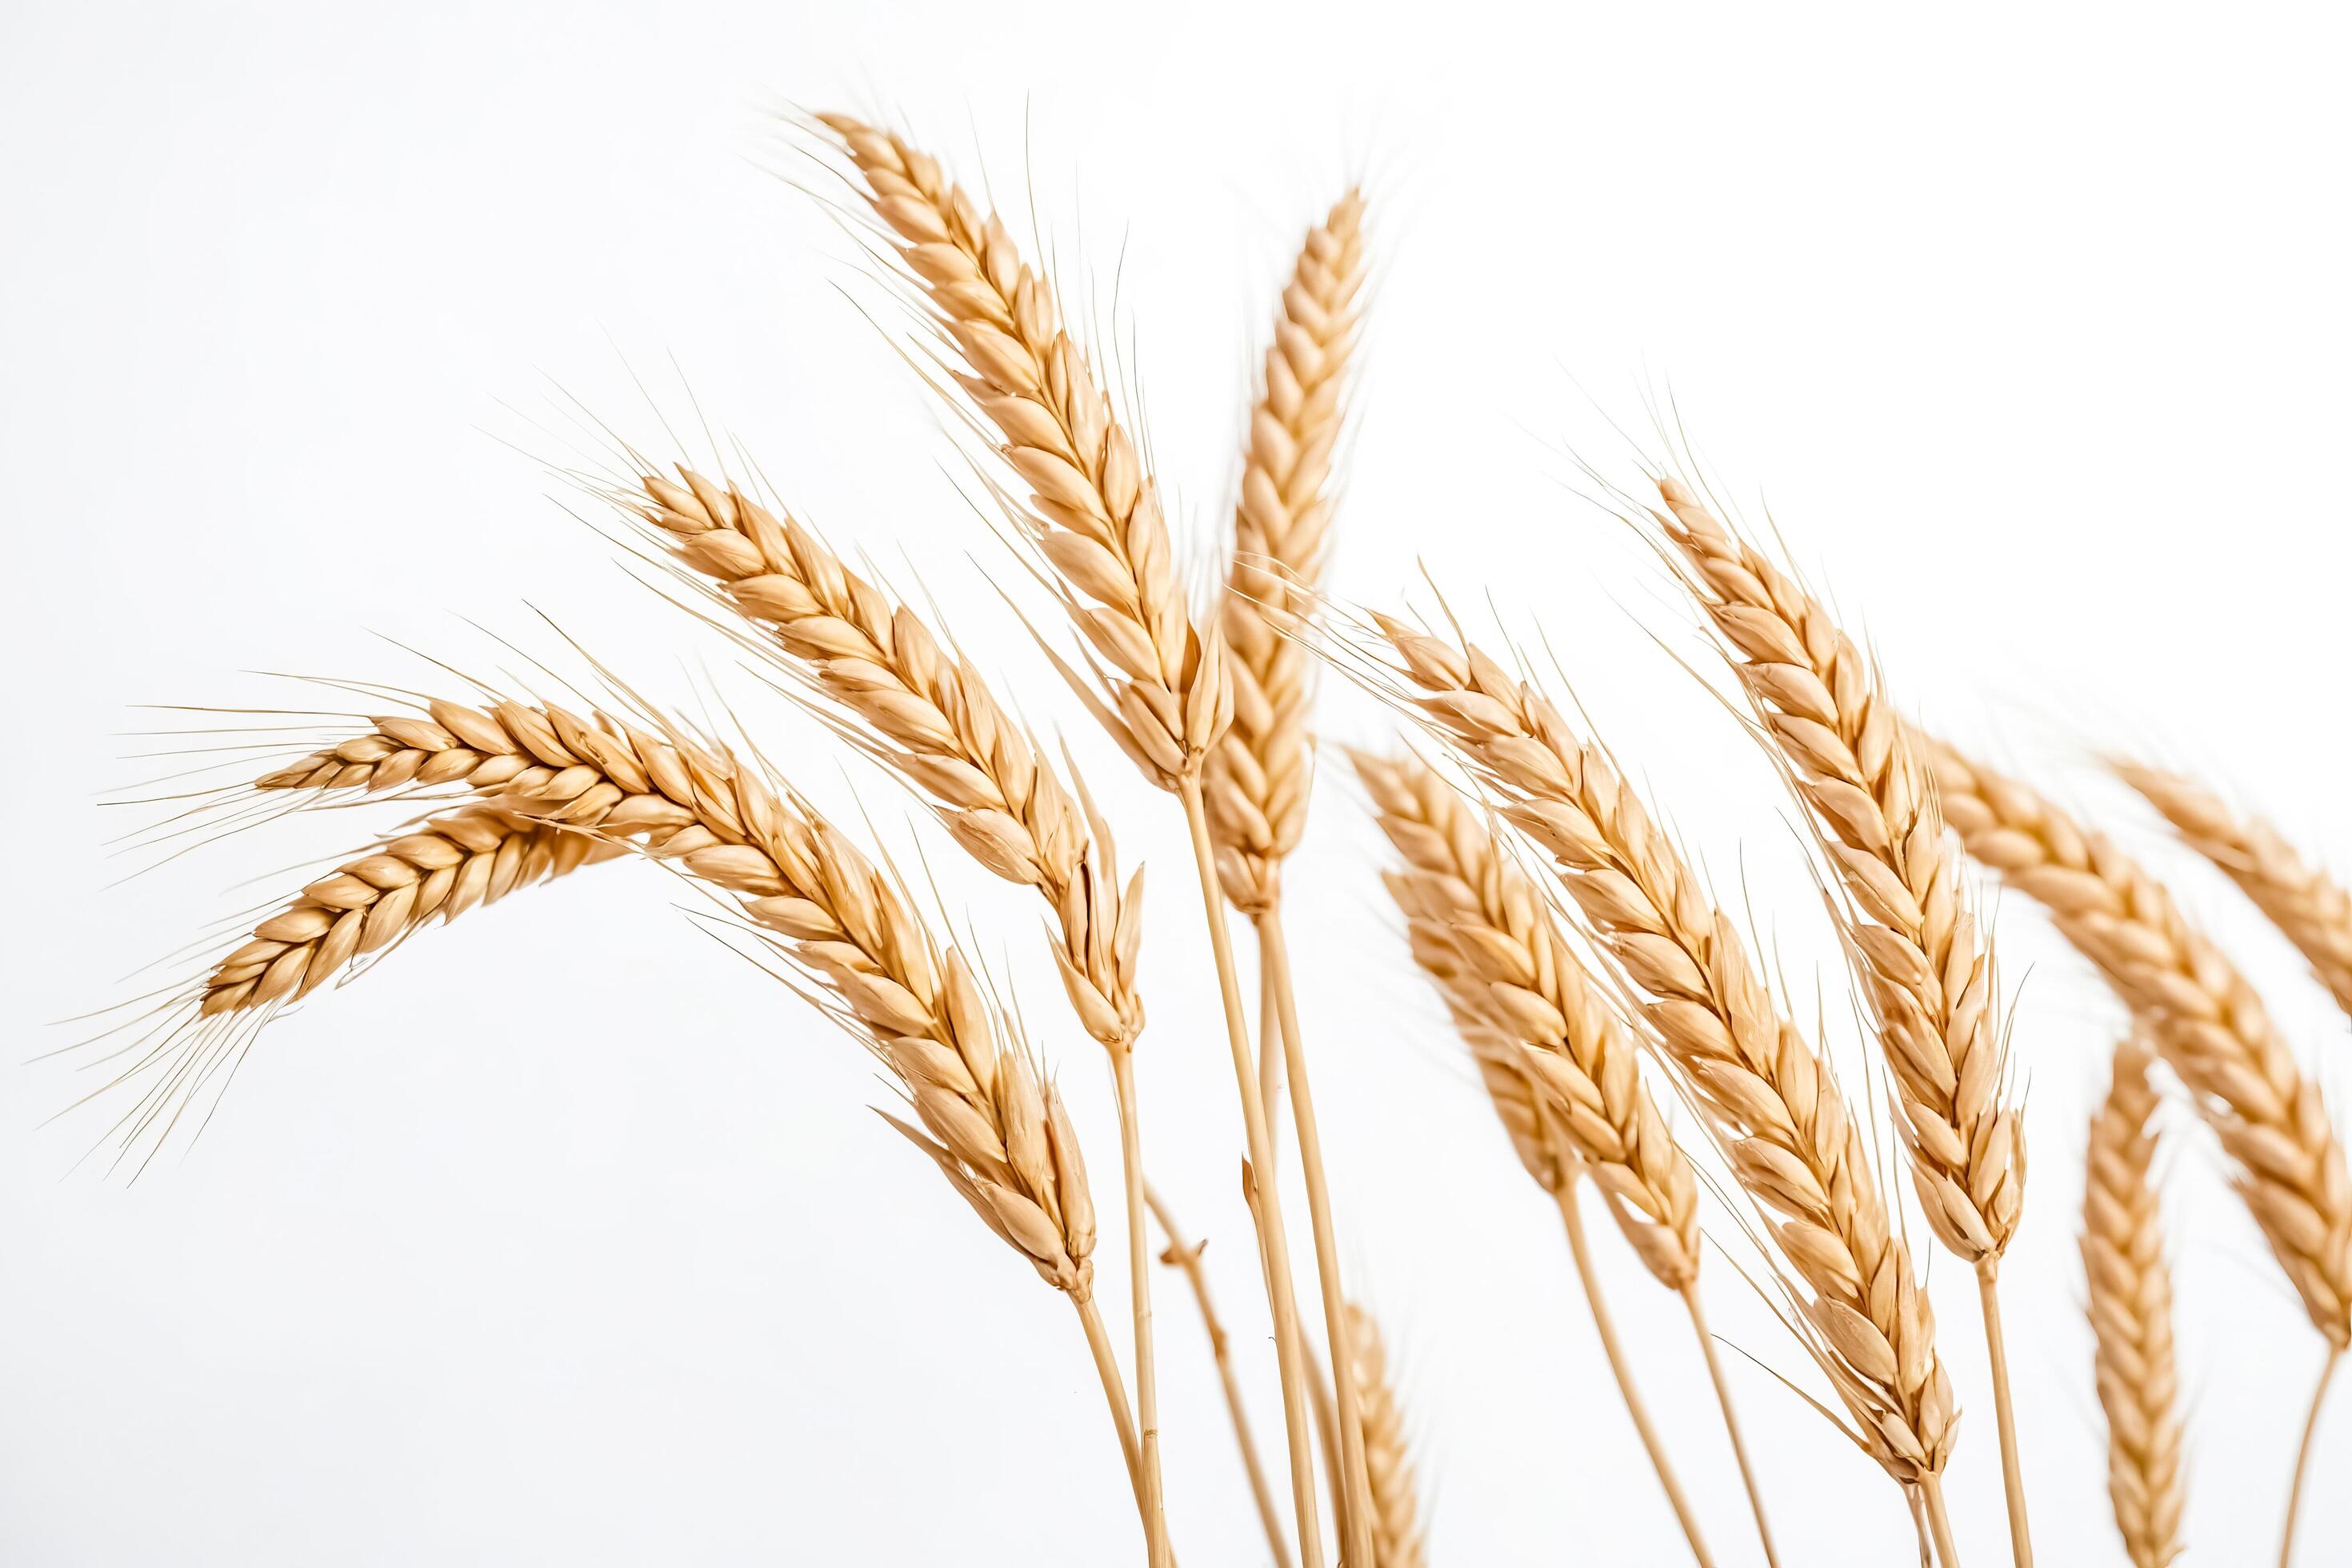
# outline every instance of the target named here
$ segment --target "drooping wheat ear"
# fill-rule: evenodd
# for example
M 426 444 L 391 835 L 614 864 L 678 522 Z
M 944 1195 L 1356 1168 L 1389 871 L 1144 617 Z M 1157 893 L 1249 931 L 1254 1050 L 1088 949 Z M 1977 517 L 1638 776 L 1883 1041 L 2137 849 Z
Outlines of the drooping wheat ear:
M 1204 786 L 1223 885 L 1236 907 L 1253 915 L 1276 906 L 1280 863 L 1296 847 L 1304 829 L 1313 772 L 1308 721 L 1316 663 L 1312 650 L 1286 633 L 1311 613 L 1328 553 L 1332 456 L 1341 429 L 1343 395 L 1358 326 L 1357 301 L 1366 271 L 1362 196 L 1351 189 L 1307 237 L 1282 300 L 1260 395 L 1251 411 L 1223 619 L 1234 698 L 1234 721 L 1207 760 Z
M 1391 892 L 1405 913 L 1415 954 L 1471 1032 L 1511 1042 L 1508 1052 L 1472 1046 L 1490 1085 L 1512 1068 L 1542 1096 L 1553 1121 L 1603 1189 L 1629 1240 L 1658 1280 L 1678 1292 L 1696 1278 L 1700 1258 L 1696 1177 L 1639 1077 L 1638 1049 L 1563 939 L 1537 888 L 1497 847 L 1484 823 L 1435 772 L 1418 761 L 1349 753 L 1377 808 L 1381 826 L 1405 861 L 1405 871 L 1387 875 Z M 1496 1106 L 1517 1145 L 1533 1144 L 1541 1135 L 1518 1102 L 1520 1090 L 1507 1076 Z M 1553 1173 L 1523 1145 L 1521 1160 L 1540 1183 Z
M 1657 481 L 1665 510 L 1653 513 L 1682 563 L 1680 574 L 1707 616 L 1797 797 L 1810 809 L 1845 897 L 1843 921 L 1899 1098 L 1906 1147 L 1925 1214 L 1939 1241 L 1971 1265 L 2000 1256 L 2019 1222 L 2025 1176 L 2025 1147 L 2016 1110 L 2002 1104 L 2003 1047 L 1994 1016 L 1992 947 L 1969 910 L 1959 851 L 1949 842 L 1927 775 L 1869 662 L 1804 584 L 1722 523 L 1683 485 L 1671 478 Z
M 1552 856 L 1563 884 L 1602 948 L 1638 994 L 1660 1044 L 1749 1194 L 1781 1216 L 1771 1234 L 1801 1285 L 1808 1346 L 1859 1425 L 1855 1439 L 1900 1482 L 1932 1482 L 1951 1453 L 1958 1413 L 1934 1343 L 1934 1315 L 1876 1185 L 1866 1140 L 1851 1117 L 1828 1065 L 1780 1009 L 1746 954 L 1736 930 L 1597 748 L 1580 740 L 1549 700 L 1475 648 L 1462 648 L 1388 616 L 1374 617 L 1393 658 L 1391 695 L 1423 718 L 1499 802 L 1507 816 Z
M 2323 869 L 2310 864 L 2263 818 L 2238 815 L 2215 794 L 2182 775 L 2132 763 L 2118 763 L 2117 773 L 2163 815 L 2183 840 L 2223 871 L 2303 954 L 2342 1009 L 2352 1014 L 2352 896 Z
M 1082 785 L 1074 794 L 1027 733 L 1000 707 L 981 673 L 911 610 L 853 572 L 813 531 L 788 514 L 781 519 L 740 489 L 680 468 L 680 483 L 645 471 L 630 509 L 746 618 L 771 632 L 793 669 L 859 724 L 836 728 L 845 740 L 912 782 L 958 843 L 998 876 L 1037 888 L 1055 916 L 1055 958 L 1070 998 L 1088 1033 L 1113 1049 L 1134 1042 L 1146 1021 L 1135 975 L 1141 934 L 1141 868 L 1121 889 L 1109 828 L 1093 811 Z
M 2090 1122 L 2082 1254 L 2088 1283 L 2088 1312 L 2095 1333 L 2097 1393 L 2108 1424 L 2109 1492 L 2117 1524 L 2135 1568 L 2165 1568 L 2180 1552 L 2179 1534 L 2185 1499 L 2173 1335 L 2171 1279 L 2164 1255 L 2158 1196 L 2151 1177 L 2158 1096 L 2147 1079 L 2152 1052 L 2137 1041 L 2126 1041 L 2115 1053 L 2111 1088 Z
M 1420 1522 L 1415 1475 L 1406 1435 L 1403 1409 L 1390 1379 L 1384 1343 L 1375 1319 L 1358 1303 L 1347 1304 L 1352 1360 L 1347 1372 L 1356 1386 L 1361 1417 L 1373 1513 L 1372 1529 L 1377 1568 L 1423 1568 L 1427 1559 Z
M 2063 936 L 2099 969 L 2183 1082 L 2234 1164 L 2234 1183 L 2316 1327 L 2339 1349 L 2352 1342 L 2352 1180 L 2316 1084 L 2305 1079 L 2252 986 L 2215 945 L 2188 924 L 2165 889 L 2099 836 L 2088 833 L 2048 801 L 1935 740 L 1920 736 L 1947 816 L 1971 855 L 2048 909 Z
M 500 809 L 469 805 L 432 818 L 344 863 L 255 930 L 251 939 L 221 960 L 205 983 L 198 1011 L 207 1016 L 261 1009 L 305 996 L 362 956 L 383 950 L 437 918 L 444 923 L 515 890 L 621 854 L 621 847 L 539 824 Z
M 1104 698 L 1080 686 L 1081 694 L 1145 773 L 1166 788 L 1198 770 L 1204 754 L 1230 719 L 1232 699 L 1218 637 L 1201 638 L 1191 623 L 1153 478 L 1081 349 L 1061 324 L 1050 285 L 1025 264 L 1003 223 L 948 180 L 938 163 L 892 132 L 830 113 L 818 117 L 847 152 L 911 279 L 929 300 L 945 352 L 961 367 L 956 378 L 1001 439 L 997 450 L 1033 493 L 1013 514 L 1059 576 L 1057 595 L 1086 641 Z
M 903 889 L 809 806 L 728 751 L 667 726 L 660 734 L 605 715 L 585 720 L 559 708 L 502 701 L 485 710 L 439 700 L 429 704 L 430 726 L 410 720 L 395 737 L 429 754 L 414 773 L 475 789 L 488 806 L 593 844 L 629 842 L 728 895 L 830 994 L 827 1013 L 866 1042 L 899 1080 L 926 1133 L 898 1122 L 993 1231 L 1022 1253 L 1048 1282 L 1082 1301 L 1090 1296 L 1096 1216 L 1078 1148 L 1057 1092 L 993 1008 L 964 957 L 935 942 Z

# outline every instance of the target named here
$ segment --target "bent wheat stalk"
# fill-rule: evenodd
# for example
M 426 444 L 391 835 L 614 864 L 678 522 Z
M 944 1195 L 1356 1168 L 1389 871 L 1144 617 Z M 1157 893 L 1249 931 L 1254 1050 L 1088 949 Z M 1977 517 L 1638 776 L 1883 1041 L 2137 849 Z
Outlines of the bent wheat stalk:
M 1579 1170 L 1592 1173 L 1626 1237 L 1657 1279 L 1681 1296 L 1691 1317 L 1769 1562 L 1777 1562 L 1760 1492 L 1699 1302 L 1696 1183 L 1687 1159 L 1672 1139 L 1639 1075 L 1636 1047 L 1563 939 L 1548 904 L 1480 819 L 1437 773 L 1415 757 L 1383 758 L 1352 751 L 1349 756 L 1405 868 L 1383 879 L 1404 916 L 1413 955 L 1448 1005 L 1529 1174 L 1556 1195 Z M 1681 1494 L 1663 1450 L 1654 1443 L 1626 1365 L 1612 1366 L 1671 1500 Z M 1586 1278 L 1585 1291 L 1601 1314 L 1597 1279 Z M 1561 1139 L 1575 1157 L 1564 1164 L 1555 1154 Z
M 2171 1279 L 2163 1253 L 2159 1205 L 2151 1174 L 2157 1140 L 2153 1123 L 2159 1099 L 2147 1076 L 2153 1052 L 2138 1041 L 2126 1041 L 2115 1052 L 2111 1086 L 2090 1122 L 2082 1253 L 2088 1287 L 2088 1313 L 2095 1335 L 2096 1388 L 2108 1427 L 2108 1489 L 2116 1523 L 2134 1568 L 2166 1568 L 2180 1552 L 2179 1534 L 2185 1500 L 2173 1331 Z
M 947 180 L 937 163 L 897 136 L 843 115 L 820 117 L 850 158 L 889 244 L 929 303 L 941 349 L 1005 461 L 1031 492 L 1025 500 L 999 487 L 998 501 L 1050 566 L 1055 596 L 1085 642 L 1086 677 L 1063 665 L 1070 687 L 1152 783 L 1177 795 L 1184 811 L 1209 930 L 1251 1164 L 1272 1173 L 1271 1143 L 1222 900 L 1200 779 L 1206 755 L 1231 721 L 1234 700 L 1220 635 L 1195 632 L 1177 581 L 1156 486 L 1079 346 L 1062 327 L 1049 286 L 1026 266 L 1003 222 Z M 1303 1564 L 1322 1567 L 1303 1348 L 1276 1182 L 1265 1180 L 1254 1207 L 1282 1376 L 1295 1514 Z M 1371 1550 L 1360 1526 L 1347 1531 L 1348 1557 L 1361 1563 Z
M 1706 899 L 1693 873 L 1598 749 L 1580 740 L 1549 700 L 1486 657 L 1382 616 L 1374 617 L 1390 659 L 1377 678 L 1391 698 L 1424 720 L 1501 804 L 1506 816 L 1551 856 L 1562 883 L 1599 943 L 1635 994 L 1664 1052 L 1744 1188 L 1780 1221 L 1769 1228 L 1786 1267 L 1806 1346 L 1856 1422 L 1848 1434 L 1900 1484 L 1921 1489 L 1933 1524 L 1942 1513 L 1939 1477 L 1954 1445 L 1957 1412 L 1934 1342 L 1934 1315 L 1876 1185 L 1866 1140 L 1849 1114 L 1828 1066 L 1780 1008 L 1749 961 L 1732 922 Z
M 2101 837 L 2088 833 L 2047 801 L 1936 740 L 1920 738 L 1948 819 L 1971 854 L 2044 906 L 2065 938 L 2097 967 L 2181 1080 L 2233 1165 L 2234 1184 L 2328 1346 L 2328 1356 L 2313 1399 L 2314 1426 L 2334 1367 L 2352 1338 L 2352 1178 L 2317 1086 L 2305 1078 L 2252 988 L 2223 954 L 2184 920 L 2167 891 Z M 2291 1548 L 2308 1447 L 2309 1425 L 2290 1494 L 2284 1538 Z
M 1723 523 L 1677 479 L 1657 479 L 1663 509 L 1651 511 L 1683 582 L 1705 613 L 1794 795 L 1810 811 L 1821 847 L 1846 896 L 1833 903 L 1897 1093 L 1906 1152 L 1925 1214 L 1939 1242 L 1976 1269 L 1990 1360 L 2013 1554 L 2019 1568 L 2030 1568 L 2032 1555 L 1997 1290 L 1998 1267 L 2021 1213 L 2026 1150 L 2016 1110 L 2002 1103 L 2004 1051 L 1995 1026 L 1993 950 L 1969 909 L 1959 854 L 1950 844 L 1925 768 L 1871 665 L 1805 584 Z
M 2162 814 L 2182 840 L 2225 873 L 2305 957 L 2341 1008 L 2352 1015 L 2352 895 L 2319 868 L 2311 865 L 2263 819 L 2238 815 L 2214 793 L 2181 775 L 2130 763 L 2116 763 L 2117 773 Z
M 942 643 L 919 616 L 850 570 L 819 536 L 789 514 L 780 519 L 741 490 L 681 467 L 676 482 L 640 466 L 637 493 L 613 497 L 724 604 L 771 635 L 757 646 L 847 717 L 833 725 L 842 739 L 911 783 L 956 841 L 995 875 L 1036 889 L 1055 919 L 1054 954 L 1067 996 L 1084 1026 L 1109 1055 L 1119 1112 L 1142 1463 L 1156 1517 L 1163 1503 L 1140 1120 L 1132 1058 L 1146 1022 L 1135 976 L 1141 939 L 1142 868 L 1120 889 L 1111 833 L 1079 780 L 1074 792 L 1000 705 L 978 669 Z

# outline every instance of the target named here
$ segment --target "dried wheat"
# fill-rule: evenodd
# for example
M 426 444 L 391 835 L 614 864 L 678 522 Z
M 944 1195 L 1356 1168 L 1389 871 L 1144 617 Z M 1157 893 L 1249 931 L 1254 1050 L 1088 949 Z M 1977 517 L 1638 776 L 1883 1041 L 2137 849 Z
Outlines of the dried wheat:
M 2316 1327 L 2339 1349 L 2352 1342 L 2352 1180 L 2316 1085 L 2305 1078 L 2251 985 L 2221 952 L 2184 920 L 2168 892 L 2104 838 L 2086 832 L 2049 802 L 1937 741 L 1921 739 L 1948 818 L 1972 856 L 2049 909 L 2062 933 L 2095 965 L 2147 1030 L 2161 1056 L 2188 1087 L 2235 1166 L 2235 1184 Z
M 2341 1008 L 2352 1014 L 2352 896 L 2322 869 L 2306 862 L 2264 819 L 2239 815 L 2213 793 L 2179 774 L 2125 763 L 2116 771 L 2162 814 L 2184 841 L 2222 870 L 2304 955 Z
M 1308 719 L 1316 659 L 1291 633 L 1311 611 L 1328 552 L 1332 454 L 1341 428 L 1342 396 L 1357 330 L 1357 300 L 1366 273 L 1362 196 L 1351 190 L 1307 237 L 1284 294 L 1259 396 L 1251 411 L 1223 621 L 1234 700 L 1234 721 L 1209 756 L 1203 782 L 1223 888 L 1237 908 L 1255 916 L 1278 903 L 1280 866 L 1303 834 L 1313 773 Z
M 2151 1050 L 2138 1042 L 2126 1042 L 2115 1053 L 2111 1088 L 2090 1121 L 2082 1253 L 2088 1283 L 2088 1313 L 2095 1334 L 2097 1393 L 2107 1421 L 2109 1492 L 2116 1521 L 2134 1568 L 2163 1568 L 2178 1555 L 2184 1496 L 2178 1383 L 2173 1343 L 2171 1278 L 2164 1255 L 2158 1201 L 2150 1173 L 2157 1142 L 2153 1123 L 2159 1099 L 2148 1079 Z
M 1874 1181 L 1867 1142 L 1852 1119 L 1827 1065 L 1780 1007 L 1748 958 L 1732 922 L 1706 898 L 1693 874 L 1598 750 L 1581 741 L 1550 701 L 1486 657 L 1383 616 L 1378 628 L 1396 658 L 1391 694 L 1424 718 L 1500 801 L 1507 816 L 1552 855 L 1565 888 L 1626 981 L 1644 998 L 1643 1013 L 1747 1191 L 1782 1217 L 1771 1231 L 1802 1292 L 1808 1345 L 1857 1423 L 1856 1439 L 1897 1481 L 1933 1487 L 1955 1440 L 1956 1409 L 1934 1342 L 1934 1316 Z
M 1218 639 L 1199 637 L 1188 614 L 1155 484 L 1132 437 L 1119 422 L 1084 352 L 1062 326 L 1050 285 L 1025 264 L 1004 225 L 947 179 L 937 162 L 895 134 L 842 115 L 820 116 L 853 162 L 875 213 L 890 232 L 908 274 L 930 301 L 945 348 L 962 367 L 956 378 L 1000 437 L 999 453 L 1033 492 L 1014 517 L 1055 571 L 1063 605 L 1086 639 L 1108 700 L 1080 689 L 1144 772 L 1165 787 L 1193 773 L 1232 714 Z
M 1420 1522 L 1415 1475 L 1405 1431 L 1403 1410 L 1390 1379 L 1384 1342 L 1374 1319 L 1360 1305 L 1348 1304 L 1352 1359 L 1346 1372 L 1356 1386 L 1358 1406 L 1361 1410 L 1373 1516 L 1371 1522 L 1376 1568 L 1424 1568 L 1426 1555 Z

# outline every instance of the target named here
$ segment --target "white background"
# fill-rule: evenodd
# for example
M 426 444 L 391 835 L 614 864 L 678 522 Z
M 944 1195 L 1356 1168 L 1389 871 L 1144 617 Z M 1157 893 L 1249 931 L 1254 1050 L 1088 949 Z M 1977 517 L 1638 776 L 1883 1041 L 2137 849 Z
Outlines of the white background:
M 530 605 L 654 692 L 697 707 L 712 688 L 833 807 L 928 850 L 987 953 L 1029 997 L 1092 1149 L 1097 1187 L 1115 1184 L 1106 1076 L 1076 1031 L 1055 1017 L 1032 911 L 850 768 L 553 501 L 571 395 L 652 452 L 694 403 L 835 540 L 924 582 L 958 629 L 1045 722 L 1061 724 L 1153 874 L 1143 1067 L 1154 1169 L 1211 1254 L 1265 1438 L 1279 1431 L 1203 938 L 1172 813 L 1062 700 L 982 573 L 1021 586 L 958 490 L 938 411 L 853 300 L 900 327 L 845 239 L 768 169 L 778 100 L 893 113 L 1018 210 L 1024 183 L 1085 316 L 1140 384 L 1158 460 L 1196 577 L 1218 547 L 1241 409 L 1280 272 L 1306 222 L 1353 175 L 1374 192 L 1379 268 L 1335 586 L 1390 605 L 1415 563 L 1518 634 L 1547 636 L 1603 731 L 1701 853 L 1727 897 L 1751 899 L 1801 993 L 1828 992 L 1832 1037 L 1859 1082 L 1841 978 L 1782 802 L 1760 757 L 1674 658 L 1705 650 L 1654 561 L 1576 494 L 1575 458 L 1630 482 L 1668 395 L 1713 471 L 1833 590 L 1913 706 L 2095 810 L 2227 939 L 2331 1088 L 2342 1089 L 2345 1029 L 2290 952 L 2096 773 L 2100 748 L 2132 746 L 2208 773 L 2337 866 L 2349 862 L 2343 783 L 2344 500 L 2331 478 L 2349 426 L 2340 18 L 2237 7 L 2224 26 L 2150 7 L 7 6 L 0 42 L 0 468 L 11 494 L 0 573 L 9 826 L 0 1003 L 12 1062 L 66 1043 L 228 912 L 292 889 L 304 858 L 358 846 L 384 816 L 316 814 L 189 855 L 120 886 L 154 858 L 107 847 L 163 814 L 108 792 L 172 770 L 144 702 L 338 706 L 241 670 L 433 683 L 386 637 L 484 671 L 516 664 L 471 619 L 575 676 L 583 669 Z M 131 1186 L 83 1165 L 102 1106 L 39 1126 L 100 1077 L 66 1058 L 0 1075 L 0 1561 L 65 1564 L 1106 1563 L 1138 1551 L 1127 1491 L 1069 1314 L 861 1107 L 882 1094 L 867 1063 L 676 911 L 677 885 L 621 866 L 431 932 L 265 1035 L 210 1131 Z M 1507 1151 L 1381 906 L 1356 792 L 1328 773 L 1292 879 L 1306 1005 L 1343 1228 L 1361 1289 L 1397 1344 L 1440 1564 L 1674 1563 L 1684 1558 L 1574 1298 L 1555 1223 Z M 2034 1155 L 2026 1225 L 2007 1271 L 2024 1438 L 2042 1561 L 2117 1561 L 2104 1492 L 2074 1246 L 2084 1117 L 2118 1016 L 2021 900 L 1999 909 Z M 2200 1563 L 2266 1563 L 2318 1342 L 2221 1182 L 2210 1140 L 2184 1128 L 2168 1161 Z M 1908 1563 L 1908 1522 L 1893 1488 L 1765 1373 L 1733 1357 L 1791 1564 Z M 1171 1276 L 1160 1281 L 1171 1494 L 1189 1563 L 1263 1562 L 1195 1325 Z M 1754 1560 L 1743 1508 L 1680 1319 L 1603 1225 L 1608 1288 L 1727 1563 Z M 1951 1479 L 1968 1563 L 2001 1561 L 1998 1464 L 1968 1277 L 1933 1258 L 1944 1346 L 1969 1417 Z M 2305 1562 L 2340 1561 L 2352 1536 L 2352 1409 L 2325 1429 Z M 1801 1378 L 1793 1346 L 1718 1258 L 1708 1285 L 1720 1329 L 1740 1350 Z M 1328 727 L 1375 739 L 1385 721 L 1334 692 Z

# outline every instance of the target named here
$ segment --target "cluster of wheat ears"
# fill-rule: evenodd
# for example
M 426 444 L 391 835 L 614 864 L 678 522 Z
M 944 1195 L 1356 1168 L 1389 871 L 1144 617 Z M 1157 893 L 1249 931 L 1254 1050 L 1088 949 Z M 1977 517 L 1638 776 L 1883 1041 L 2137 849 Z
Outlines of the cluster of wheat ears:
M 932 384 L 975 437 L 992 498 L 1076 637 L 1041 637 L 1076 698 L 1184 818 L 1220 990 L 1283 1416 L 1278 1443 L 1255 1436 L 1201 1257 L 1149 1182 L 1134 1064 L 1147 1029 L 1137 978 L 1145 891 L 1072 758 L 1018 722 L 935 616 L 892 598 L 785 510 L 740 484 L 626 454 L 602 489 L 648 549 L 845 743 L 898 777 L 982 867 L 1036 896 L 1072 1016 L 1109 1058 L 1132 1333 L 1122 1359 L 1093 1292 L 1098 1213 L 1078 1128 L 1003 994 L 896 871 L 818 812 L 757 752 L 620 695 L 585 713 L 491 689 L 415 700 L 239 787 L 254 812 L 371 795 L 424 803 L 421 816 L 295 893 L 153 1018 L 117 1077 L 134 1100 L 115 1131 L 125 1150 L 152 1147 L 238 1064 L 267 1018 L 433 921 L 628 853 L 654 858 L 730 903 L 805 999 L 866 1047 L 902 1093 L 891 1122 L 1074 1311 L 1099 1378 L 1153 1568 L 1176 1561 L 1163 1495 L 1151 1268 L 1176 1269 L 1205 1323 L 1273 1563 L 1402 1568 L 1425 1561 L 1412 1459 L 1375 1321 L 1349 1291 L 1285 937 L 1283 870 L 1309 810 L 1317 676 L 1336 669 L 1409 721 L 1396 747 L 1347 757 L 1395 854 L 1382 880 L 1524 1168 L 1558 1205 L 1601 1347 L 1696 1561 L 1717 1562 L 1637 1393 L 1596 1283 L 1580 1207 L 1588 1178 L 1641 1260 L 1687 1312 L 1769 1561 L 1779 1561 L 1702 1302 L 1701 1167 L 1726 1218 L 1761 1253 L 1778 1316 L 1832 1396 L 1813 1402 L 1904 1494 L 1925 1562 L 1959 1568 L 1943 1485 L 1959 1416 L 1906 1215 L 1975 1275 L 2015 1562 L 2031 1562 L 2026 1488 L 2003 1349 L 2000 1264 L 2025 1214 L 2026 1152 L 1992 950 L 1969 860 L 2028 896 L 2110 984 L 2130 1017 L 2089 1133 L 2079 1225 L 2116 1524 L 2133 1563 L 2158 1568 L 2180 1550 L 2184 1447 L 2153 1138 L 2163 1096 L 2193 1107 L 2336 1365 L 2352 1335 L 2352 1183 L 2321 1100 L 2245 979 L 2146 873 L 2044 799 L 1907 722 L 1876 667 L 1799 577 L 1675 477 L 1616 500 L 1696 603 L 1745 702 L 1747 725 L 1802 809 L 1899 1139 L 1879 1145 L 1873 1116 L 1605 748 L 1525 674 L 1440 626 L 1334 605 L 1319 591 L 1369 256 L 1364 200 L 1350 191 L 1309 228 L 1281 296 L 1247 423 L 1223 588 L 1205 613 L 1185 592 L 1144 442 L 1004 222 L 896 132 L 827 114 L 799 123 L 810 193 L 835 210 L 919 320 Z M 2338 1002 L 2352 1009 L 2352 900 L 2271 833 L 2181 777 L 2126 765 L 2122 775 L 2298 945 Z M 2323 1372 L 2286 1495 L 2281 1560 L 2287 1563 Z M 1257 947 L 1255 1019 L 1229 931 L 1236 914 Z M 1274 1174 L 1286 1158 L 1307 1199 L 1303 1246 Z

